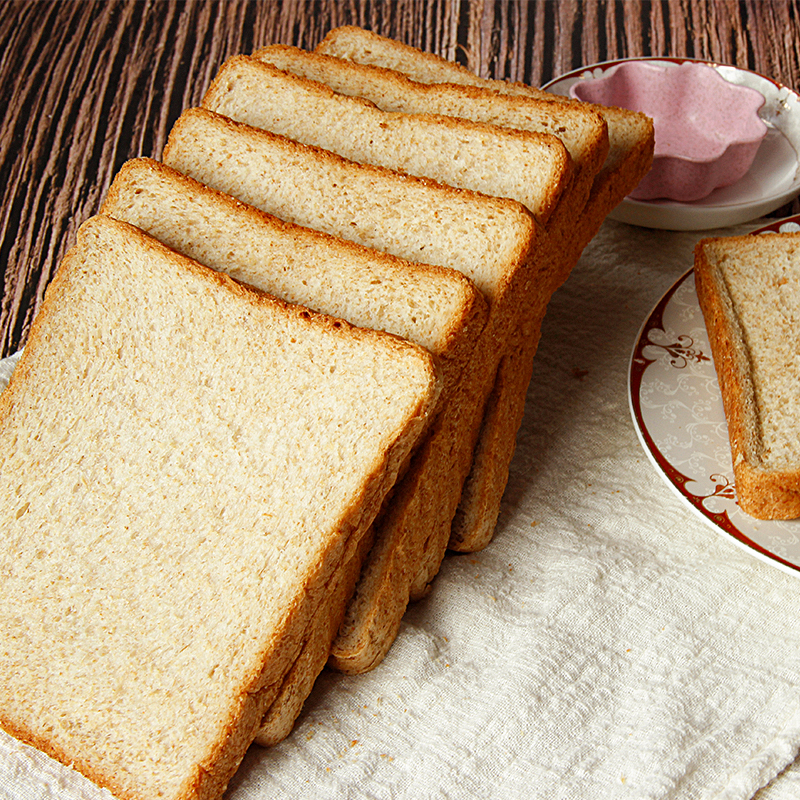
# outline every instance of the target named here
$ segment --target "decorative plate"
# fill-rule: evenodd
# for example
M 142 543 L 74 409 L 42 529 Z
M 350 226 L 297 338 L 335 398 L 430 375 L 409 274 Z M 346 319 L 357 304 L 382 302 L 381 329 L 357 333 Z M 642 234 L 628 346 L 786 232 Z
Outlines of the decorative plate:
M 571 86 L 582 79 L 601 77 L 605 71 L 625 61 L 641 61 L 658 65 L 690 62 L 707 64 L 715 69 L 729 82 L 748 86 L 762 92 L 766 101 L 759 114 L 768 127 L 768 131 L 747 174 L 733 185 L 717 189 L 701 200 L 685 203 L 665 200 L 637 201 L 626 197 L 609 216 L 616 220 L 644 227 L 674 230 L 705 230 L 743 223 L 769 213 L 794 199 L 800 192 L 800 98 L 795 92 L 771 79 L 743 69 L 689 59 L 664 58 L 660 59 L 630 59 L 602 63 L 582 68 L 555 79 L 542 88 L 553 93 L 568 96 Z
M 682 500 L 708 523 L 754 555 L 788 572 L 800 573 L 800 520 L 780 521 L 758 520 L 742 512 L 737 503 L 729 441 L 721 396 L 702 314 L 695 294 L 694 273 L 691 269 L 677 281 L 657 304 L 644 323 L 636 340 L 629 369 L 629 401 L 634 424 L 641 442 L 654 465 Z M 793 217 L 759 229 L 756 234 L 800 229 L 800 217 Z

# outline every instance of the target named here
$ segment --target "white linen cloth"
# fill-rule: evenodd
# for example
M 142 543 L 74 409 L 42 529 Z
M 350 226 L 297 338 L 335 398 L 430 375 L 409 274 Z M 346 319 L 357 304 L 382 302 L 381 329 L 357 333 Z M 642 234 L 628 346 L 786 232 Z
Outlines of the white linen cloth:
M 448 555 L 431 595 L 410 607 L 397 640 L 383 664 L 367 675 L 350 677 L 324 672 L 290 738 L 270 750 L 252 748 L 228 789 L 227 800 L 259 798 L 403 798 L 598 800 L 625 798 L 671 800 L 783 800 L 800 797 L 800 767 L 794 762 L 800 747 L 800 578 L 752 557 L 696 516 L 672 491 L 650 463 L 637 438 L 628 407 L 627 371 L 637 331 L 652 307 L 692 262 L 692 246 L 705 234 L 651 231 L 608 220 L 548 309 L 515 459 L 493 543 L 479 554 Z M 0 798 L 84 800 L 110 796 L 72 772 L 2 734 L 0 741 Z M 754 223 L 724 233 L 742 232 L 758 226 Z

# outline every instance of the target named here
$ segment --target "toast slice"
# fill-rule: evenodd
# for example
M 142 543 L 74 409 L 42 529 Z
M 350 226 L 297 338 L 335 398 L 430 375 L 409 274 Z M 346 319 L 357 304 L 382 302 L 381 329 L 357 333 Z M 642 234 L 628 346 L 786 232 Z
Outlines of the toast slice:
M 583 104 L 522 84 L 481 78 L 459 65 L 437 56 L 356 27 L 348 26 L 332 30 L 319 45 L 316 52 L 379 68 L 394 70 L 417 82 L 434 85 L 449 83 L 477 87 L 501 97 L 520 96 L 550 101 L 556 109 L 589 107 L 601 115 L 607 124 L 609 149 L 605 162 L 594 179 L 587 203 L 579 214 L 580 224 L 576 226 L 568 211 L 550 223 L 551 241 L 556 241 L 564 275 L 569 272 L 610 211 L 634 188 L 651 167 L 655 137 L 652 122 L 644 115 L 622 109 Z M 450 537 L 449 546 L 456 551 L 467 552 L 481 549 L 491 541 L 514 450 L 516 434 L 524 412 L 525 396 L 533 369 L 533 362 L 540 334 L 540 318 L 529 314 L 514 337 L 513 345 L 502 358 L 475 453 L 473 467 L 465 485 Z M 415 582 L 418 587 L 426 580 L 423 573 Z
M 409 599 L 410 582 L 429 537 L 438 537 L 443 556 L 452 519 L 471 460 L 486 397 L 491 389 L 497 360 L 497 342 L 501 340 L 519 288 L 533 278 L 537 267 L 533 257 L 540 247 L 541 232 L 531 214 L 515 201 L 488 197 L 376 167 L 352 162 L 331 153 L 235 122 L 203 109 L 185 111 L 175 124 L 162 157 L 165 163 L 194 179 L 281 218 L 389 252 L 403 258 L 456 268 L 472 280 L 489 304 L 489 319 L 480 336 L 452 402 L 445 406 L 381 518 L 376 540 L 330 661 L 345 672 L 361 672 L 377 664 L 393 642 Z
M 515 131 L 491 125 L 457 120 L 447 116 L 385 112 L 362 98 L 342 95 L 315 81 L 305 79 L 248 56 L 234 56 L 223 64 L 201 102 L 203 107 L 244 124 L 275 133 L 301 143 L 329 150 L 351 161 L 385 167 L 408 174 L 432 179 L 457 187 L 520 201 L 543 225 L 551 216 L 571 178 L 571 158 L 561 141 L 549 134 Z
M 574 172 L 572 185 L 568 189 L 579 212 L 586 201 L 594 179 L 605 161 L 609 149 L 607 126 L 599 113 L 583 105 L 555 106 L 552 102 L 521 96 L 500 96 L 495 92 L 471 86 L 448 84 L 426 84 L 412 80 L 401 73 L 283 45 L 272 45 L 253 52 L 253 57 L 283 71 L 324 84 L 339 94 L 360 97 L 373 103 L 383 111 L 407 114 L 446 116 L 540 134 L 550 134 L 562 141 L 573 162 Z
M 435 114 L 410 114 L 382 110 L 363 98 L 338 94 L 329 87 L 251 58 L 237 57 L 224 63 L 203 100 L 203 106 L 236 120 L 313 145 L 320 146 L 353 160 L 408 171 L 454 186 L 470 188 L 496 196 L 513 198 L 523 204 L 543 226 L 560 219 L 551 229 L 558 232 L 559 241 L 553 241 L 547 256 L 539 252 L 536 286 L 531 290 L 538 298 L 539 286 L 548 284 L 545 275 L 555 271 L 559 276 L 556 286 L 568 275 L 558 254 L 569 247 L 575 235 L 574 217 L 581 211 L 569 190 L 574 183 L 574 166 L 567 182 L 563 159 L 554 157 L 553 142 L 558 142 L 563 156 L 567 149 L 552 135 L 520 131 Z M 410 597 L 422 596 L 439 570 L 447 546 L 438 533 L 427 540 L 425 565 L 417 571 Z M 503 326 L 503 340 L 516 329 L 516 318 L 526 314 L 531 302 L 518 293 Z M 494 353 L 502 354 L 503 344 Z
M 403 169 L 407 166 L 405 151 L 385 153 L 374 130 L 357 118 L 366 105 L 356 93 L 369 88 L 368 100 L 377 106 L 387 119 L 423 120 L 442 119 L 441 112 L 453 113 L 454 98 L 461 113 L 472 107 L 471 123 L 491 116 L 520 124 L 528 106 L 554 105 L 522 101 L 518 98 L 506 98 L 481 90 L 466 91 L 457 87 L 424 87 L 386 72 L 349 68 L 343 60 L 326 58 L 287 48 L 261 50 L 258 57 L 272 59 L 270 72 L 257 72 L 252 63 L 242 59 L 224 65 L 203 102 L 206 106 L 240 120 L 331 149 L 347 156 Z M 543 203 L 493 175 L 488 183 L 470 184 L 486 192 L 513 197 L 523 203 L 548 229 L 550 241 L 537 253 L 537 277 L 514 295 L 514 314 L 507 316 L 499 350 L 495 349 L 494 365 L 516 327 L 515 320 L 531 317 L 537 332 L 548 298 L 567 276 L 579 254 L 575 241 L 579 234 L 573 221 L 584 209 L 588 192 L 607 148 L 592 140 L 594 158 L 584 160 L 583 168 L 574 167 L 571 183 L 560 192 L 558 203 L 543 214 Z M 428 537 L 408 596 L 413 599 L 424 595 L 438 571 L 452 532 L 445 538 L 441 533 Z M 421 166 L 427 176 L 458 186 L 463 177 L 459 171 L 451 169 L 452 158 L 437 162 L 426 149 L 429 160 Z M 334 129 L 335 111 L 329 114 L 322 134 L 319 123 L 308 123 L 307 115 L 323 116 L 319 110 L 322 100 L 351 114 Z M 505 148 L 506 170 L 512 175 L 527 174 L 529 169 L 520 151 Z M 603 122 L 590 112 L 595 125 L 589 128 L 591 134 L 606 133 Z M 302 87 L 303 94 L 314 98 L 314 103 L 300 105 L 295 98 Z M 371 147 L 352 148 L 351 141 L 359 141 L 368 136 Z M 476 163 L 491 162 L 491 151 L 483 155 L 475 153 Z M 403 99 L 404 93 L 413 98 L 415 85 L 422 90 L 408 106 Z M 405 129 L 400 138 L 401 145 L 408 145 Z M 346 87 L 348 96 L 330 92 Z M 435 151 L 447 152 L 443 143 Z M 508 135 L 515 135 L 514 129 L 506 128 Z M 452 126 L 459 124 L 450 116 Z M 576 255 L 564 259 L 564 253 Z M 479 402 L 485 406 L 483 393 Z
M 487 303 L 472 282 L 457 270 L 414 263 L 330 235 L 284 221 L 208 187 L 156 161 L 140 157 L 124 164 L 114 179 L 100 212 L 137 226 L 175 251 L 276 297 L 346 321 L 356 326 L 391 333 L 420 345 L 433 354 L 442 377 L 441 403 L 450 396 L 485 324 L 488 313 Z
M 799 416 L 800 354 L 797 344 L 797 327 L 800 316 L 800 233 L 782 233 L 704 239 L 696 245 L 694 263 L 696 290 L 708 332 L 714 364 L 718 376 L 730 441 L 737 500 L 743 511 L 758 519 L 792 519 L 800 517 L 800 434 L 797 421 Z
M 102 215 L 85 222 L 50 287 L 9 386 L 0 396 L 0 575 L 0 725 L 11 734 L 75 768 L 120 798 L 219 798 L 304 647 L 343 612 L 339 587 L 400 467 L 425 426 L 439 391 L 431 354 L 394 336 L 361 329 L 270 297 L 181 256 L 132 226 Z

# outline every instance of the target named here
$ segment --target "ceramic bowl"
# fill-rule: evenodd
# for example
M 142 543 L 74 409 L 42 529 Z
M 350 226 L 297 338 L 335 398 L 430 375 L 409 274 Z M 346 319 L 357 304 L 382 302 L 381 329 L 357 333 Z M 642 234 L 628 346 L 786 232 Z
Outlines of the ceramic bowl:
M 717 188 L 733 184 L 748 172 L 768 128 L 757 113 L 766 100 L 758 90 L 728 82 L 710 65 L 694 62 L 655 64 L 637 61 L 621 63 L 598 78 L 587 78 L 577 81 L 570 89 L 570 96 L 584 101 L 642 111 L 654 120 L 655 152 L 653 167 L 629 197 L 638 200 L 668 199 L 684 202 L 700 200 Z

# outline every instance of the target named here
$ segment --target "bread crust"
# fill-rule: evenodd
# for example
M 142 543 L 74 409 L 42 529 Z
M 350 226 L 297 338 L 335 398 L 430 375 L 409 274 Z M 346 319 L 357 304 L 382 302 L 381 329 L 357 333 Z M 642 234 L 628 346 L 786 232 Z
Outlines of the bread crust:
M 496 380 L 489 400 L 473 462 L 452 527 L 449 547 L 458 552 L 474 552 L 487 546 L 492 538 L 506 484 L 515 447 L 516 436 L 524 414 L 527 389 L 532 376 L 545 308 L 531 309 L 513 338 L 511 346 L 499 365 Z M 550 227 L 556 252 L 552 259 L 562 267 L 554 273 L 551 293 L 565 280 L 608 214 L 638 183 L 651 167 L 653 152 L 651 139 L 648 146 L 644 140 L 635 148 L 635 153 L 622 161 L 618 170 L 606 169 L 601 179 L 596 180 L 584 208 L 575 215 L 581 219 L 581 226 L 572 225 L 569 215 L 555 214 Z
M 565 105 L 577 105 L 578 101 L 550 93 L 523 83 L 483 78 L 457 63 L 354 26 L 341 26 L 328 32 L 315 51 L 365 64 L 393 69 L 423 83 L 449 83 L 474 86 L 510 95 L 517 94 Z M 649 141 L 652 148 L 653 132 L 652 121 L 643 114 L 625 109 L 580 103 L 583 107 L 599 114 L 607 122 L 610 147 L 606 162 L 597 177 L 598 189 L 605 180 L 606 174 L 629 170 L 642 156 L 640 143 L 644 145 L 645 157 Z

